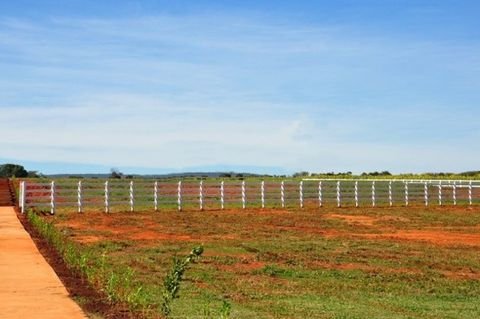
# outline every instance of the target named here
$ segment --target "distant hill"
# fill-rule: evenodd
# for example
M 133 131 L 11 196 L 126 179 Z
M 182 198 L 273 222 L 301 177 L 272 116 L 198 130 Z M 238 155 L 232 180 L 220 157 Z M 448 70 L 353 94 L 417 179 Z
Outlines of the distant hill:
M 204 177 L 216 178 L 217 177 L 251 177 L 264 176 L 259 174 L 247 173 L 225 172 L 186 172 L 182 173 L 156 174 L 125 174 L 123 178 L 156 178 L 160 179 L 165 178 L 171 178 Z M 105 174 L 55 174 L 45 175 L 46 177 L 53 178 L 93 178 L 106 179 L 112 176 L 107 173 Z

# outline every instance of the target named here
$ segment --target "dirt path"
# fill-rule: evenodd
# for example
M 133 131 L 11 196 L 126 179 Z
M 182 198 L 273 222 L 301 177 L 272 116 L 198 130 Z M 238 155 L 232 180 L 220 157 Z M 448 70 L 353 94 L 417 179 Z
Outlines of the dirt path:
M 34 243 L 19 221 L 12 207 L 0 207 L 0 318 L 35 318 L 39 319 L 54 318 L 87 318 L 81 309 L 69 296 L 67 291 L 53 270 L 39 252 Z

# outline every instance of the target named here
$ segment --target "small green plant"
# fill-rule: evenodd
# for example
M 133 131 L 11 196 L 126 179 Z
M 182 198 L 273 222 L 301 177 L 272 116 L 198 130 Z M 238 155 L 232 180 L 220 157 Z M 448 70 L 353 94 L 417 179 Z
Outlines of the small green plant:
M 208 303 L 204 305 L 203 312 L 201 318 L 206 319 L 228 319 L 230 318 L 231 310 L 232 307 L 230 302 L 227 300 L 223 299 L 222 302 L 221 308 L 217 311 L 212 311 L 211 303 Z
M 173 260 L 173 264 L 172 268 L 165 278 L 164 281 L 164 290 L 162 294 L 162 298 L 161 311 L 164 316 L 167 317 L 171 314 L 171 304 L 174 299 L 178 297 L 181 281 L 183 280 L 183 276 L 189 264 L 196 261 L 202 255 L 204 250 L 202 246 L 198 246 L 193 249 L 184 259 L 180 259 L 175 256 Z
M 226 300 L 223 300 L 221 309 L 220 310 L 220 319 L 227 319 L 230 317 L 231 309 L 231 303 Z

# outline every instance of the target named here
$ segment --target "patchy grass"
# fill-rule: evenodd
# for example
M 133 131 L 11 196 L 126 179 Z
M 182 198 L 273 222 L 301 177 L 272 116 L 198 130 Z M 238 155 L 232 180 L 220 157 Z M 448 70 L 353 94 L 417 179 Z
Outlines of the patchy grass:
M 418 207 L 400 208 L 272 210 L 237 210 L 194 212 L 128 212 L 108 214 L 94 212 L 81 214 L 61 212 L 55 216 L 45 216 L 44 220 L 51 222 L 59 232 L 74 244 L 80 257 L 72 257 L 81 268 L 93 265 L 81 261 L 81 255 L 96 261 L 108 260 L 108 271 L 131 270 L 128 292 L 136 301 L 146 317 L 156 317 L 162 301 L 162 288 L 165 276 L 170 269 L 173 255 L 186 256 L 193 246 L 203 245 L 205 251 L 200 261 L 186 273 L 179 298 L 171 303 L 171 317 L 218 318 L 227 313 L 233 318 L 480 318 L 480 207 L 440 207 L 430 208 Z

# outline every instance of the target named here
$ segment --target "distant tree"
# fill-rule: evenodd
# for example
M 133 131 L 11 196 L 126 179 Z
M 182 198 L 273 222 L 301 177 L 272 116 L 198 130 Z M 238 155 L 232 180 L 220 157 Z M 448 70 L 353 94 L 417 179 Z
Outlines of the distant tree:
M 460 175 L 467 176 L 473 176 L 480 175 L 480 171 L 466 171 L 468 172 L 464 172 L 460 173 Z
M 294 177 L 306 177 L 310 176 L 310 173 L 307 171 L 303 171 L 295 173 L 291 176 Z
M 111 168 L 110 173 L 111 171 L 110 176 L 110 178 L 115 179 L 120 179 L 124 176 L 123 175 L 117 168 Z
M 341 176 L 348 176 L 352 175 L 352 172 L 348 171 L 346 172 L 340 172 L 332 175 Z
M 5 177 L 9 178 L 14 177 L 28 177 L 28 173 L 22 165 L 12 164 L 2 164 L 4 165 L 0 165 L 0 177 Z

